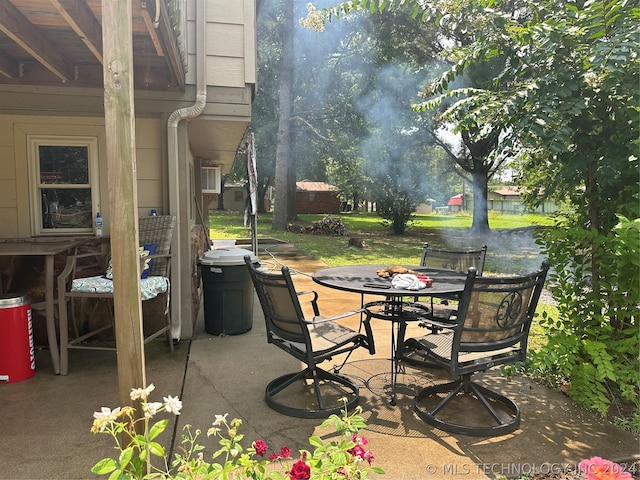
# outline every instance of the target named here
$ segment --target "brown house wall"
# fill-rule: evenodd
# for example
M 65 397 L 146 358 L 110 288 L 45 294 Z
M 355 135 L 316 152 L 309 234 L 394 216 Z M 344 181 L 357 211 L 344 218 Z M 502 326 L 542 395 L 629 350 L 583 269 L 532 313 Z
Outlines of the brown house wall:
M 311 192 L 305 191 L 296 193 L 296 207 L 297 213 L 302 214 L 310 213 L 314 214 L 335 213 L 339 213 L 340 201 L 337 197 L 335 192 Z

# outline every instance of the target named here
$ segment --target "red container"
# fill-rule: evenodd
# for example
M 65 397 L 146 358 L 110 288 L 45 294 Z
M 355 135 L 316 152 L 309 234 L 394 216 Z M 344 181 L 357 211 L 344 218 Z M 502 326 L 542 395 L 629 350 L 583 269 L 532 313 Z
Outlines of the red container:
M 29 297 L 17 294 L 0 295 L 0 383 L 10 383 L 25 380 L 35 375 L 35 355 L 33 337 L 32 318 Z

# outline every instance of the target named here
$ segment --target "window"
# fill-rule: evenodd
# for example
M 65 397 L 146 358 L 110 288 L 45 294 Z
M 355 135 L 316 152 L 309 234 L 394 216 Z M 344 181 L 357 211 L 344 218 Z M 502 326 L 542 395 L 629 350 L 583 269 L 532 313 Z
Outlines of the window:
M 93 218 L 99 210 L 99 198 L 97 172 L 97 139 L 92 137 L 56 137 L 28 136 L 31 172 L 32 214 L 34 231 L 38 234 L 58 233 L 91 233 Z
M 201 175 L 202 193 L 220 193 L 221 179 L 220 171 L 220 167 L 216 166 L 201 166 Z

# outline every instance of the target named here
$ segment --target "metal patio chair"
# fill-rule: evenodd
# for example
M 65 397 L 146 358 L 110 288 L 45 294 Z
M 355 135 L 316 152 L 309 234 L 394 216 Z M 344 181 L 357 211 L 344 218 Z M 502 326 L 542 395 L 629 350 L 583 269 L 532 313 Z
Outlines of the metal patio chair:
M 303 370 L 283 375 L 269 382 L 265 391 L 266 402 L 270 408 L 285 415 L 302 418 L 322 418 L 357 405 L 359 398 L 359 387 L 351 380 L 337 373 L 346 360 L 331 372 L 321 368 L 319 364 L 341 354 L 349 355 L 356 349 L 365 347 L 371 354 L 375 353 L 373 336 L 369 323 L 364 320 L 364 334 L 341 325 L 336 321 L 356 315 L 360 316 L 361 309 L 330 317 L 320 317 L 317 301 L 319 296 L 314 290 L 296 292 L 288 268 L 283 266 L 280 273 L 270 273 L 259 270 L 252 262 L 249 256 L 244 256 L 265 318 L 268 343 L 275 345 L 306 365 Z M 308 297 L 313 309 L 313 319 L 305 319 L 299 298 L 303 296 Z
M 60 342 L 61 374 L 66 375 L 68 371 L 68 349 L 105 350 L 116 350 L 112 335 L 104 342 L 105 332 L 114 328 L 113 310 L 109 307 L 110 321 L 105 325 L 90 327 L 89 331 L 81 325 L 74 301 L 84 304 L 97 300 L 105 299 L 112 302 L 113 298 L 113 281 L 109 278 L 110 269 L 109 254 L 92 252 L 69 256 L 64 270 L 58 278 L 58 297 L 60 321 Z M 166 335 L 170 351 L 173 351 L 173 344 L 169 303 L 170 299 L 170 274 L 171 242 L 176 222 L 175 216 L 166 215 L 143 217 L 139 219 L 139 231 L 141 271 L 141 298 L 143 302 L 164 295 L 163 311 L 164 322 L 161 327 L 144 336 L 144 342 L 147 343 L 163 334 Z M 103 265 L 103 274 L 76 278 L 81 266 L 88 260 L 91 264 L 99 263 Z M 71 329 L 72 338 L 68 338 Z
M 474 249 L 452 250 L 431 248 L 426 241 L 423 245 L 420 263 L 420 266 L 433 268 L 461 273 L 467 272 L 469 268 L 475 268 L 478 275 L 482 276 L 488 246 L 484 245 L 478 249 Z M 430 297 L 428 301 L 431 311 L 427 316 L 428 318 L 440 321 L 447 321 L 454 314 L 456 310 L 455 306 L 450 305 L 450 301 L 456 301 L 455 297 L 448 298 L 444 297 L 440 297 L 434 301 L 434 297 Z
M 417 338 L 406 339 L 404 343 L 423 356 L 426 362 L 432 362 L 449 371 L 452 382 L 430 386 L 420 391 L 415 399 L 415 410 L 420 418 L 441 430 L 475 436 L 493 436 L 512 432 L 519 427 L 521 413 L 515 401 L 472 380 L 473 375 L 493 367 L 525 361 L 529 331 L 550 264 L 544 260 L 540 270 L 527 275 L 511 277 L 478 277 L 475 268 L 469 269 L 465 286 L 453 323 L 430 321 L 443 330 Z

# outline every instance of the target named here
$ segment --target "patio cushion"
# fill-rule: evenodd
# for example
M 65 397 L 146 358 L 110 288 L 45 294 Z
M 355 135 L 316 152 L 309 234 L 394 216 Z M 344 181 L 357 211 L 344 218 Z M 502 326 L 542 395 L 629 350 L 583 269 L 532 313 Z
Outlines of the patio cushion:
M 158 244 L 149 244 L 138 247 L 139 257 L 148 257 L 154 255 L 156 251 Z M 144 261 L 141 272 L 141 279 L 147 278 L 153 261 L 153 259 L 148 259 Z M 113 268 L 111 259 L 110 259 L 105 273 L 104 278 L 112 280 L 113 278 Z
M 71 288 L 71 292 L 86 293 L 96 293 L 113 294 L 113 281 L 102 276 L 95 276 L 86 278 L 74 279 Z M 142 301 L 154 298 L 159 294 L 167 292 L 169 288 L 169 282 L 168 278 L 161 276 L 150 276 L 140 280 L 141 294 Z

